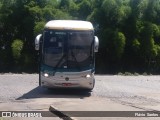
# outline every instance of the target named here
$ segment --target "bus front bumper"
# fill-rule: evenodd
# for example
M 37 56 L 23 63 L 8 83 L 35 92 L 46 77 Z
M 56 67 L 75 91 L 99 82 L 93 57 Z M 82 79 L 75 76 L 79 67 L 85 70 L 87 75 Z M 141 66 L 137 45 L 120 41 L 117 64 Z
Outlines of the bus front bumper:
M 86 89 L 90 89 L 90 90 L 94 88 L 95 81 L 94 74 L 93 72 L 91 75 L 91 71 L 84 71 L 84 72 L 68 73 L 57 73 L 53 76 L 54 75 L 49 75 L 42 73 L 41 73 L 40 77 L 41 86 L 49 88 L 77 88 Z

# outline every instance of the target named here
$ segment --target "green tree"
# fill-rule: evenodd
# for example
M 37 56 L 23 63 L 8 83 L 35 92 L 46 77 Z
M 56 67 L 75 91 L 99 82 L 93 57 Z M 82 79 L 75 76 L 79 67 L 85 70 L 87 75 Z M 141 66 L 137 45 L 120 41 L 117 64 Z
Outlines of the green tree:
M 121 32 L 115 32 L 114 35 L 113 40 L 113 44 L 115 49 L 113 49 L 115 52 L 115 54 L 119 60 L 122 56 L 123 55 L 126 42 L 126 40 L 125 35 Z
M 78 10 L 79 14 L 79 18 L 83 20 L 86 20 L 87 18 L 91 13 L 92 8 L 91 7 L 91 1 L 89 0 L 82 0 L 82 2 L 78 5 L 79 7 L 79 12 Z
M 37 22 L 34 28 L 34 34 L 35 36 L 41 33 L 42 33 L 42 32 L 44 28 L 45 22 L 41 21 L 43 22 Z
M 147 8 L 145 12 L 145 20 L 158 24 L 160 24 L 159 20 L 160 18 L 160 14 L 159 16 L 160 12 L 160 1 L 158 0 L 149 0 Z
M 24 44 L 22 40 L 17 39 L 15 40 L 14 40 L 11 46 L 12 48 L 13 57 L 14 57 L 16 63 L 17 65 L 21 57 Z
M 127 70 L 144 71 L 155 71 L 159 73 L 160 67 L 160 4 L 160 0 L 0 0 L 0 55 L 4 57 L 0 57 L 0 69 L 11 69 L 16 56 L 20 56 L 21 61 L 17 61 L 23 66 L 21 67 L 27 68 L 27 66 L 31 66 L 36 63 L 37 60 L 33 45 L 35 37 L 37 34 L 41 33 L 46 22 L 51 20 L 62 19 L 72 19 L 87 20 L 92 22 L 95 28 L 95 35 L 99 36 L 100 42 L 100 46 L 99 53 L 97 53 L 97 66 L 100 71 L 104 73 L 112 71 L 113 72 L 120 70 L 129 71 Z M 13 47 L 13 44 L 17 39 L 22 41 L 23 45 L 23 48 L 20 53 L 14 52 L 16 47 Z

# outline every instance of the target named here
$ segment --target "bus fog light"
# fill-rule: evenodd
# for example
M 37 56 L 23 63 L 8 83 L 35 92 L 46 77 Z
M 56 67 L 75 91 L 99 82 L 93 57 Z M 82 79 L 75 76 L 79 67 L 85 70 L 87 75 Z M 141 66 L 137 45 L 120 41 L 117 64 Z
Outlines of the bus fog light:
M 49 74 L 45 73 L 44 74 L 45 77 L 49 77 Z
M 86 77 L 87 78 L 91 78 L 91 75 L 87 74 Z

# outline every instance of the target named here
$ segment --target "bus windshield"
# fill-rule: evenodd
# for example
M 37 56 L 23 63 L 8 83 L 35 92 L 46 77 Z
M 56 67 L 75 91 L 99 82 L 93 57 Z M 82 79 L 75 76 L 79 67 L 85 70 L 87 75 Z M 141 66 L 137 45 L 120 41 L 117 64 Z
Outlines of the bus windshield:
M 66 68 L 64 69 L 70 68 L 68 69 L 75 68 L 80 69 L 84 68 L 89 67 L 93 64 L 93 39 L 93 31 L 59 31 L 49 30 L 45 30 L 44 32 L 43 51 L 43 63 L 47 65 L 56 68 Z

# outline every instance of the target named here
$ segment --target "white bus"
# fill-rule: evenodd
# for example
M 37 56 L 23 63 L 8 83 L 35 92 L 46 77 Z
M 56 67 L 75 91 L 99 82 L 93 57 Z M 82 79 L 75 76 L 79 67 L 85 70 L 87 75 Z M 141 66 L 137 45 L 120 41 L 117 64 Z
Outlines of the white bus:
M 99 41 L 97 37 L 95 36 L 94 35 L 94 30 L 93 25 L 89 22 L 85 21 L 71 20 L 52 20 L 54 21 L 50 21 L 44 26 L 44 30 L 43 33 L 38 35 L 35 40 L 35 50 L 39 50 L 40 56 L 39 80 L 39 85 L 42 86 L 49 88 L 81 88 L 90 91 L 94 88 L 95 82 L 94 74 L 95 70 L 95 52 L 98 52 Z

